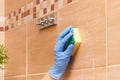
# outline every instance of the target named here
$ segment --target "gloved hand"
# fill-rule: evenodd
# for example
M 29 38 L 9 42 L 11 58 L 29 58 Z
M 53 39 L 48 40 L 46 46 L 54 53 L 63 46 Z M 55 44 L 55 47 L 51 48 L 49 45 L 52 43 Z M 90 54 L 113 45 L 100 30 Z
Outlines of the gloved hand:
M 55 79 L 59 80 L 63 74 L 69 62 L 71 54 L 73 50 L 74 46 L 73 44 L 69 45 L 66 49 L 64 47 L 65 43 L 72 37 L 73 33 L 73 28 L 74 27 L 70 26 L 68 27 L 58 35 L 58 37 L 56 41 L 56 44 L 54 50 L 54 65 L 50 68 L 48 72 L 51 77 Z

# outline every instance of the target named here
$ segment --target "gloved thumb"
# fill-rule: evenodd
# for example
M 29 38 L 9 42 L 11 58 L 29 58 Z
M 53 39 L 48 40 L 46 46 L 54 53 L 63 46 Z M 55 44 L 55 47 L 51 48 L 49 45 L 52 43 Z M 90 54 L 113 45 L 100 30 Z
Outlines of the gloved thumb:
M 69 45 L 65 51 L 65 52 L 67 55 L 71 55 L 72 52 L 74 48 L 74 45 L 72 44 L 70 45 Z

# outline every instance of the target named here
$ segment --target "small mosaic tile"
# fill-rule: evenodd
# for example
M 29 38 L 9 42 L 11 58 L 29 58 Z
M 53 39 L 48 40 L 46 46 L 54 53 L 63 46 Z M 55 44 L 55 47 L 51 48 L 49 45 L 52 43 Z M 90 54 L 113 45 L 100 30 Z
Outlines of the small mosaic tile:
M 51 6 L 48 6 L 47 9 L 47 13 L 50 13 L 51 11 Z
M 63 6 L 63 0 L 59 0 L 58 3 L 58 8 L 62 8 Z
M 16 22 L 18 20 L 18 16 L 16 16 Z
M 58 2 L 58 0 L 55 0 L 55 2 Z
M 33 19 L 37 18 L 36 17 L 36 13 L 33 13 Z
M 39 17 L 43 16 L 43 10 L 40 10 L 39 15 Z
M 6 32 L 9 28 L 7 25 L 5 28 L 5 30 Z
M 36 5 L 36 11 L 39 11 L 40 9 L 40 4 L 38 5 Z
M 51 11 L 55 10 L 54 9 L 54 4 L 52 4 L 51 7 Z
M 16 12 L 15 13 L 14 11 L 13 16 L 16 16 Z
M 37 6 L 33 7 L 33 13 L 37 12 L 36 11 L 36 7 Z
M 18 11 L 19 15 L 21 13 L 21 9 L 19 9 Z
M 47 1 L 44 1 L 43 4 L 43 8 L 46 8 L 47 6 Z
M 47 8 L 44 8 L 43 11 L 44 14 L 48 13 L 47 12 Z
M 28 9 L 26 10 L 33 8 L 33 1 L 29 3 L 28 3 L 26 7 Z
M 25 7 L 22 7 L 21 9 L 21 13 L 23 13 L 25 9 Z
M 37 5 L 40 4 L 40 0 L 36 0 L 36 3 Z
M 73 1 L 71 0 L 66 1 L 69 3 L 70 3 Z
M 4 28 L 2 27 L 0 27 L 0 31 L 4 31 Z
M 55 1 L 54 0 L 50 0 L 50 4 L 54 4 Z
M 40 0 L 40 3 L 44 2 L 42 1 L 44 0 Z

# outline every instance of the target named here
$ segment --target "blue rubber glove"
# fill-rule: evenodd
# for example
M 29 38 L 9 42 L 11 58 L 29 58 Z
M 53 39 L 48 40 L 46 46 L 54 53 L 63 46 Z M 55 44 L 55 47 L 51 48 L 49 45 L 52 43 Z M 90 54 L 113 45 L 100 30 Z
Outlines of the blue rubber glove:
M 57 80 L 59 80 L 63 74 L 69 62 L 71 54 L 73 50 L 74 46 L 73 44 L 69 45 L 66 50 L 64 50 L 64 46 L 67 41 L 72 37 L 73 33 L 73 28 L 74 27 L 70 26 L 68 27 L 58 35 L 58 37 L 56 41 L 56 44 L 54 50 L 54 65 L 50 68 L 48 72 L 51 77 Z

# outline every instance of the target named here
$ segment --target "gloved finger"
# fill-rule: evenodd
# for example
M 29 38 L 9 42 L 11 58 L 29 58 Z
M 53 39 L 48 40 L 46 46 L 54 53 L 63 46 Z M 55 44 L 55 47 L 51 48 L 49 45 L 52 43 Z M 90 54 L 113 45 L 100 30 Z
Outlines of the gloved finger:
M 62 39 L 65 35 L 69 33 L 69 32 L 73 27 L 74 26 L 70 26 L 68 27 L 64 30 L 58 35 L 57 41 Z
M 73 33 L 73 31 L 70 31 L 61 41 L 63 45 L 72 37 Z
M 72 37 L 73 33 L 72 29 L 69 33 L 69 34 L 66 35 L 62 40 L 58 40 L 56 44 L 57 44 L 55 47 L 54 51 L 57 51 L 55 50 L 60 51 L 64 51 L 64 46 L 67 41 Z
M 70 45 L 69 45 L 65 51 L 65 52 L 67 55 L 71 55 L 72 52 L 74 48 L 74 45 L 72 44 Z

